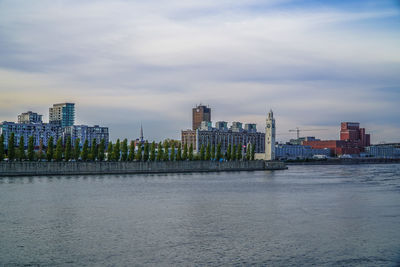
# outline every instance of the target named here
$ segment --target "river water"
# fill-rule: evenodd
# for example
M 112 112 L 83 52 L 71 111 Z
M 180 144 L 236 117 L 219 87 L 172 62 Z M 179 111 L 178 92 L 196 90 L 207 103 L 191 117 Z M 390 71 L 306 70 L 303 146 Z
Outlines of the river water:
M 145 175 L 68 176 L 0 178 L 0 266 L 121 266 L 144 265 L 155 266 L 222 265 L 291 266 L 299 265 L 334 266 L 396 266 L 400 264 L 400 164 L 394 165 L 293 166 L 283 171 L 272 171 Z

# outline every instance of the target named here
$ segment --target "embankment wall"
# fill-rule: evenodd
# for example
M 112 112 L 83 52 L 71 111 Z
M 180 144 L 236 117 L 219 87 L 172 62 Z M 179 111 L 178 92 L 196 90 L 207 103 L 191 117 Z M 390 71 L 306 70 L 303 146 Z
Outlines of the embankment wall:
M 287 168 L 283 162 L 269 162 L 258 160 L 253 161 L 235 161 L 225 162 L 203 161 L 186 161 L 164 162 L 0 162 L 0 176 L 30 176 L 53 175 L 75 175 L 98 174 L 124 174 L 147 173 L 166 173 L 189 172 L 208 172 L 231 171 L 277 170 Z

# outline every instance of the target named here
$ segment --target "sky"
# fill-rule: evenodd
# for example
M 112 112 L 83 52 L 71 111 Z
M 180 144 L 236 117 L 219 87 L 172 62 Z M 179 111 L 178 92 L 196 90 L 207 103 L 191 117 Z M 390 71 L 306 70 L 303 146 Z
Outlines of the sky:
M 203 0 L 199 1 L 157 0 L 138 1 L 116 0 L 0 0 L 0 121 L 16 121 L 18 114 L 30 110 L 44 115 L 44 119 L 48 121 L 48 109 L 53 103 L 74 102 L 76 107 L 76 124 L 102 125 L 110 128 L 111 139 L 121 138 L 136 139 L 143 124 L 145 138 L 158 141 L 167 138 L 180 139 L 180 131 L 191 127 L 191 109 L 197 104 L 208 105 L 212 110 L 212 121 L 256 123 L 259 131 L 264 131 L 267 110 L 273 109 L 276 121 L 279 142 L 296 137 L 288 129 L 320 129 L 301 133 L 324 139 L 339 139 L 340 121 L 359 121 L 375 143 L 400 141 L 400 1 L 388 0 L 301 1 L 295 0 Z

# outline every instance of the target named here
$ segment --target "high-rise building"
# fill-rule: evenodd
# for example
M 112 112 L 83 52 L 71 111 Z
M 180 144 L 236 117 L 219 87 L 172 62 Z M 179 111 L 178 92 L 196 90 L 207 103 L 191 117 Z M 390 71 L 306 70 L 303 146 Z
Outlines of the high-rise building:
M 74 125 L 75 113 L 74 103 L 62 103 L 58 104 L 54 104 L 53 107 L 49 108 L 49 121 L 50 123 L 58 125 L 62 127 L 72 126 Z
M 192 130 L 196 130 L 197 129 L 201 126 L 201 122 L 204 121 L 211 122 L 211 108 L 209 108 L 203 105 L 198 105 L 198 106 L 192 109 Z
M 275 120 L 273 116 L 273 112 L 274 111 L 270 110 L 266 122 L 265 141 L 265 160 L 275 160 L 275 137 L 276 133 L 275 126 Z
M 27 111 L 29 112 L 22 113 L 19 115 L 18 116 L 18 123 L 42 123 L 42 115 L 40 115 L 37 113 L 31 111 Z

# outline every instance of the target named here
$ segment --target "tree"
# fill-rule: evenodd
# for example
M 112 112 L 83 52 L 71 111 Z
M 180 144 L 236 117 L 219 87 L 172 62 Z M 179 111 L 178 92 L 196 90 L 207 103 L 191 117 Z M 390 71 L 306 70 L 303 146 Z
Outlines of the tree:
M 216 156 L 215 157 L 217 161 L 220 161 L 221 157 L 222 159 L 221 148 L 221 143 L 218 143 L 217 148 Z
M 156 157 L 156 154 L 155 149 L 156 145 L 154 141 L 153 141 L 151 145 L 150 154 L 150 161 L 155 161 Z
M 242 145 L 240 142 L 237 147 L 237 154 L 236 158 L 239 160 L 243 159 L 242 158 Z
M 162 144 L 160 141 L 157 147 L 157 161 L 161 161 L 163 159 L 163 155 Z
M 126 138 L 122 141 L 121 148 L 121 161 L 127 161 L 128 159 L 128 142 Z
M 251 149 L 251 160 L 255 160 L 255 144 L 252 144 Z
M 205 158 L 205 151 L 204 144 L 202 144 L 200 150 L 200 160 L 204 160 Z
M 186 161 L 188 158 L 188 147 L 186 142 L 184 145 L 184 147 L 182 156 L 182 160 Z
M 142 146 L 143 145 L 139 144 L 137 153 L 136 154 L 136 161 L 142 161 Z
M 62 140 L 60 137 L 57 141 L 55 155 L 55 160 L 57 161 L 61 161 L 63 156 L 63 151 Z
M 112 157 L 114 161 L 119 161 L 120 159 L 120 149 L 121 151 L 120 146 L 120 141 L 121 140 L 117 139 L 116 143 L 113 148 Z
M 182 159 L 181 142 L 180 144 L 179 142 L 178 147 L 176 158 L 177 161 L 181 161 Z
M 134 141 L 131 141 L 130 143 L 129 150 L 129 154 L 128 159 L 129 161 L 133 161 L 135 158 L 135 145 Z
M 78 161 L 81 153 L 80 148 L 80 140 L 78 137 L 76 140 L 75 138 L 74 149 L 74 158 L 77 162 Z
M 88 145 L 88 139 L 86 139 L 83 146 L 81 154 L 82 161 L 87 161 L 88 159 L 89 150 Z
M 19 143 L 18 153 L 18 157 L 21 161 L 25 159 L 26 159 L 25 149 L 24 144 L 24 137 L 21 135 Z
M 231 154 L 232 148 L 231 144 L 229 144 L 226 152 L 225 158 L 228 162 L 229 161 L 231 160 L 231 156 L 232 152 Z
M 211 161 L 211 147 L 209 142 L 206 148 L 205 160 L 209 161 L 210 159 Z
M 215 151 L 216 153 L 215 148 L 215 144 L 213 144 L 211 148 L 211 155 L 210 156 L 211 160 L 214 160 L 215 158 Z
M 248 162 L 251 158 L 251 146 L 250 142 L 247 146 L 246 151 L 246 160 L 248 160 Z
M 103 138 L 100 142 L 98 149 L 98 155 L 97 157 L 99 161 L 104 161 L 105 157 L 105 141 Z
M 65 147 L 65 155 L 64 157 L 67 162 L 71 159 L 72 155 L 72 151 L 70 150 L 72 150 L 71 137 L 69 136 L 68 135 Z
M 30 136 L 28 140 L 28 150 L 27 157 L 29 161 L 33 161 L 34 159 L 34 141 L 33 136 Z
M 112 157 L 113 145 L 111 141 L 110 141 L 107 148 L 107 161 L 112 161 Z
M 15 158 L 15 137 L 14 133 L 11 133 L 11 134 L 8 141 L 8 157 L 9 161 L 13 161 Z
M 91 147 L 90 150 L 90 159 L 91 161 L 95 161 L 98 155 L 98 147 L 96 138 L 95 137 L 92 141 Z
M 175 142 L 171 142 L 171 148 L 170 161 L 174 161 L 175 159 Z
M 5 156 L 4 153 L 4 136 L 3 133 L 0 137 L 0 161 L 3 161 Z
M 54 140 L 53 142 L 53 137 L 51 136 L 48 141 L 46 155 L 47 161 L 51 161 L 53 158 L 54 151 L 53 150 L 53 146 Z
M 192 161 L 194 157 L 193 156 L 193 146 L 194 145 L 190 144 L 189 151 L 188 159 L 191 161 Z
M 44 158 L 43 151 L 43 139 L 40 139 L 39 145 L 39 149 L 37 153 L 37 158 L 39 161 L 43 159 Z
M 144 145 L 143 161 L 145 161 L 145 162 L 149 160 L 149 145 L 147 141 L 146 141 Z
M 233 143 L 232 148 L 231 160 L 235 161 L 236 159 L 236 148 L 237 148 Z
M 166 141 L 164 143 L 164 148 L 163 157 L 164 161 L 168 161 L 169 159 L 169 143 L 170 142 Z

